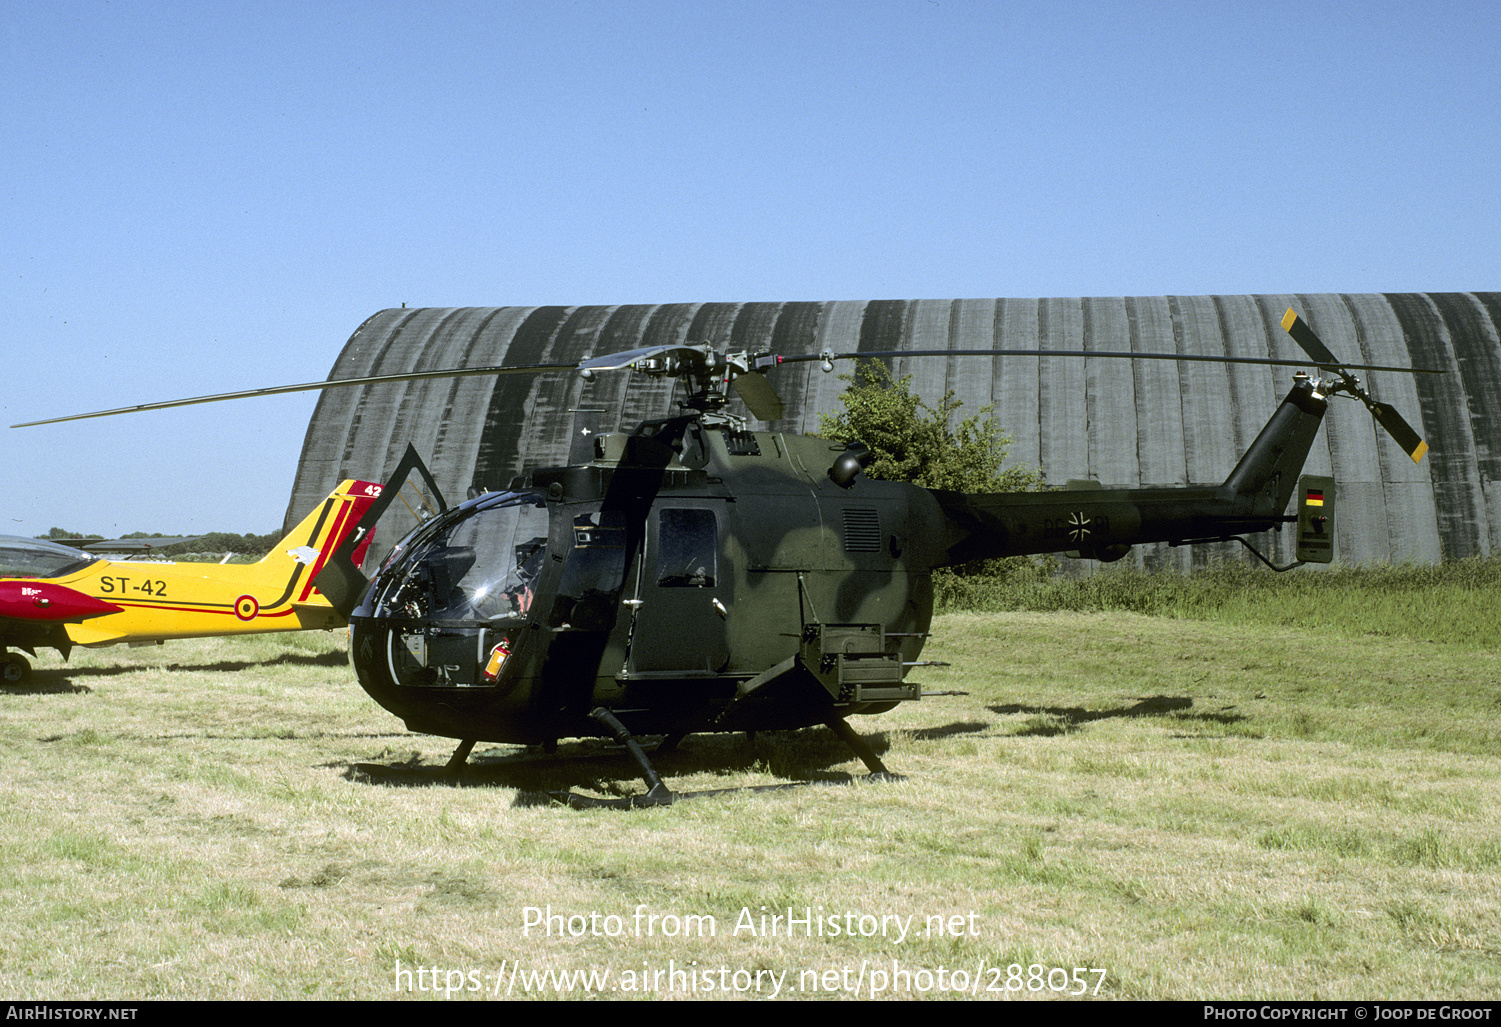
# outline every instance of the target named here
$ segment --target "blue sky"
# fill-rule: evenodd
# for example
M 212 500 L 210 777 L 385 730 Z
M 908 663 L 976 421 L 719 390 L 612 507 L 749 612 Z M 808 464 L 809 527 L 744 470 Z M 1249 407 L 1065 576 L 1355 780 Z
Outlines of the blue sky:
M 1479 3 L 815 2 L 254 3 L 6 0 L 0 23 L 0 354 L 9 373 L 0 409 L 5 423 L 163 399 L 323 378 L 355 327 L 384 307 L 960 297 L 1501 290 L 1500 30 L 1493 6 Z M 266 531 L 279 528 L 314 398 L 298 396 L 0 432 L 6 499 L 0 533 Z

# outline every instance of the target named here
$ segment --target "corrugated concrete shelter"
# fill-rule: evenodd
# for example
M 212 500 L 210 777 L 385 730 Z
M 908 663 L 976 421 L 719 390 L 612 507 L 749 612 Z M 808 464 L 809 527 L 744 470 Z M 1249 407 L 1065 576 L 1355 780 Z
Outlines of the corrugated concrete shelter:
M 591 355 L 660 344 L 706 341 L 723 348 L 801 353 L 936 349 L 1040 348 L 1302 358 L 1279 324 L 1286 308 L 1295 307 L 1336 355 L 1351 362 L 1443 368 L 1445 375 L 1365 374 L 1362 381 L 1376 398 L 1394 405 L 1432 446 L 1424 463 L 1415 466 L 1355 400 L 1335 399 L 1305 471 L 1336 476 L 1341 491 L 1339 558 L 1343 563 L 1426 562 L 1497 552 L 1501 518 L 1501 292 L 724 303 L 604 306 L 387 309 L 372 316 L 352 335 L 329 375 L 338 378 L 447 367 L 577 361 Z M 1287 390 L 1294 369 L 1247 365 L 1005 356 L 895 359 L 892 369 L 932 403 L 951 389 L 962 402 L 961 417 L 987 406 L 1013 439 L 1008 461 L 1040 467 L 1049 484 L 1090 477 L 1107 486 L 1221 482 Z M 289 517 L 313 505 L 344 476 L 384 480 L 410 442 L 417 447 L 450 500 L 474 487 L 503 488 L 522 469 L 566 463 L 574 408 L 604 408 L 606 429 L 676 412 L 673 384 L 609 373 L 588 384 L 573 373 L 478 377 L 339 389 L 324 393 L 311 420 L 290 504 Z M 791 433 L 817 430 L 819 414 L 836 411 L 849 363 L 830 375 L 804 362 L 776 369 L 768 376 L 786 403 L 786 417 L 768 427 Z M 1229 544 L 1182 552 L 1156 546 L 1132 555 L 1139 564 L 1185 568 L 1240 550 Z M 1291 560 L 1290 531 L 1266 547 L 1282 561 Z

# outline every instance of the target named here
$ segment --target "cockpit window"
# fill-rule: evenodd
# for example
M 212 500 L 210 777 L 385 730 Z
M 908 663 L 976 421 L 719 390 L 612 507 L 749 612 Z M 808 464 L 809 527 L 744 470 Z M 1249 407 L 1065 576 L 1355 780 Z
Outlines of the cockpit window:
M 420 537 L 414 537 L 402 563 L 376 600 L 377 616 L 410 616 L 446 621 L 493 623 L 524 620 L 529 612 L 546 553 L 548 518 L 545 503 L 536 494 L 512 494 L 468 509 Z
M 0 577 L 51 578 L 63 576 L 88 565 L 99 558 L 74 548 L 47 541 L 10 536 L 0 536 Z

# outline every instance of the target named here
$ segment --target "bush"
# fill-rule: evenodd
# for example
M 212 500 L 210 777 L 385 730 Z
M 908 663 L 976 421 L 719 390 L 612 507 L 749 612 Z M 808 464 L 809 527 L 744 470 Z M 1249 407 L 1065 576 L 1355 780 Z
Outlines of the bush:
M 876 361 L 859 362 L 851 375 L 840 376 L 850 387 L 839 397 L 844 410 L 836 416 L 820 415 L 818 437 L 866 444 L 875 458 L 865 473 L 876 479 L 907 481 L 923 487 L 974 493 L 1030 491 L 1041 487 L 1042 479 L 1038 470 L 1021 466 L 1003 467 L 1011 441 L 985 407 L 973 416 L 957 421 L 956 413 L 962 405 L 949 390 L 935 408 L 911 392 L 911 376 L 894 381 L 885 365 Z M 982 592 L 1051 576 L 1057 564 L 1052 558 L 1009 557 L 935 571 L 935 589 L 943 602 L 974 603 Z
M 948 391 L 935 409 L 911 392 L 911 376 L 894 381 L 883 363 L 868 361 L 859 363 L 852 374 L 840 377 L 851 384 L 840 398 L 844 411 L 837 415 L 820 414 L 818 436 L 847 442 L 860 441 L 869 447 L 875 459 L 866 472 L 875 479 L 907 481 L 925 487 L 976 493 L 1032 490 L 1041 484 L 1041 475 L 1034 469 L 1019 467 L 1002 469 L 1011 439 L 997 425 L 988 406 L 971 417 L 950 425 L 962 404 Z

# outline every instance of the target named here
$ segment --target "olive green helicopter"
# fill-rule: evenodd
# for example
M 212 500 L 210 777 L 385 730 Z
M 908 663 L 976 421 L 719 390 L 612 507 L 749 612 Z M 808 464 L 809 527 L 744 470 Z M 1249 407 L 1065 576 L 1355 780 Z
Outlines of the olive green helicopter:
M 350 659 L 362 688 L 412 730 L 460 740 L 448 769 L 459 772 L 477 741 L 556 747 L 558 739 L 597 736 L 619 740 L 636 760 L 646 791 L 617 801 L 572 799 L 587 804 L 660 805 L 675 800 L 637 739 L 661 735 L 660 753 L 694 732 L 769 732 L 825 724 L 879 777 L 888 769 L 846 718 L 885 712 L 926 694 L 908 675 L 917 666 L 934 614 L 933 570 L 981 559 L 1062 552 L 1109 562 L 1138 544 L 1238 541 L 1272 566 L 1243 536 L 1297 524 L 1297 563 L 1331 561 L 1334 550 L 1334 480 L 1300 473 L 1332 395 L 1359 399 L 1415 462 L 1428 446 L 1391 406 L 1375 401 L 1350 372 L 1423 370 L 1341 363 L 1291 309 L 1282 323 L 1309 361 L 1066 350 L 949 350 L 800 354 L 725 352 L 706 344 L 664 345 L 596 356 L 578 363 L 466 368 L 341 379 L 100 411 L 88 417 L 252 396 L 439 377 L 572 371 L 586 378 L 617 371 L 686 381 L 679 415 L 644 422 L 632 432 L 577 433 L 569 466 L 535 470 L 497 491 L 440 510 L 409 532 L 368 580 L 349 557 L 363 532 L 354 532 L 315 583 L 350 620 Z M 782 403 L 766 376 L 781 364 L 897 357 L 1009 355 L 1189 360 L 1310 367 L 1323 377 L 1302 373 L 1227 478 L 1221 484 L 1113 488 L 1085 482 L 1041 492 L 967 494 L 869 478 L 870 451 L 861 443 L 754 430 L 725 408 L 732 390 L 762 422 L 782 417 Z M 437 494 L 432 477 L 411 449 L 362 523 L 373 526 L 409 475 L 417 472 Z

